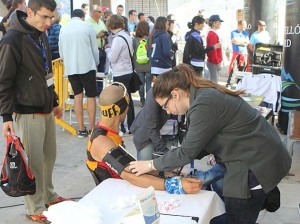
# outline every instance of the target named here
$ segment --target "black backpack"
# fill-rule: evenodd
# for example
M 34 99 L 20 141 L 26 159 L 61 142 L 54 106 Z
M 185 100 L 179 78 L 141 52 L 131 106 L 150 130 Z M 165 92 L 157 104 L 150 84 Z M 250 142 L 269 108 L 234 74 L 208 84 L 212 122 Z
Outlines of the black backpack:
M 1 175 L 0 184 L 3 191 L 8 195 L 12 197 L 16 197 L 35 194 L 36 190 L 35 178 L 28 165 L 28 158 L 26 154 L 23 146 L 19 138 L 15 136 L 11 135 L 6 138 L 6 153 L 4 159 Z

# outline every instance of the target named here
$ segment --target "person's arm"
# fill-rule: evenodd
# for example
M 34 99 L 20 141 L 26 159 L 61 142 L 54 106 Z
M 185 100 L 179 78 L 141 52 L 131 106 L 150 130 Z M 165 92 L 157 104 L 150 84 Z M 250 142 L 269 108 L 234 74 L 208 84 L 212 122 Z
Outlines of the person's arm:
M 188 39 L 189 40 L 187 40 L 184 48 L 183 57 L 183 63 L 190 64 L 190 54 L 191 56 L 190 50 L 191 38 L 192 38 L 190 34 Z
M 188 116 L 188 120 L 190 120 L 186 137 L 182 143 L 181 147 L 171 150 L 162 156 L 152 161 L 137 161 L 131 162 L 129 167 L 136 175 L 140 175 L 147 172 L 153 170 L 166 171 L 170 171 L 175 169 L 179 167 L 187 165 L 192 160 L 196 158 L 200 159 L 199 156 L 202 153 L 206 146 L 211 140 L 219 131 L 221 122 L 219 120 L 219 116 L 217 112 L 221 103 L 219 99 L 213 99 L 218 97 L 215 95 L 207 95 L 205 96 L 198 97 L 197 102 L 193 104 L 189 111 Z
M 215 45 L 219 43 L 220 45 L 219 40 L 219 38 L 216 33 L 215 33 L 212 31 L 210 31 L 208 36 L 207 39 L 207 48 L 213 47 L 214 45 L 218 46 L 219 45 Z M 218 59 L 219 59 L 219 56 L 217 51 L 214 47 L 214 49 L 209 51 L 208 53 L 207 51 L 207 54 L 211 62 L 216 63 L 214 64 L 218 64 L 220 63 Z
M 107 56 L 110 62 L 114 63 L 118 61 L 120 53 L 123 47 L 123 42 L 125 47 L 126 45 L 126 49 L 128 48 L 125 42 L 121 37 L 115 36 L 113 39 L 111 47 L 109 51 L 107 51 Z
M 138 177 L 132 173 L 128 166 L 121 172 L 120 177 L 125 180 L 136 186 L 142 187 L 147 188 L 145 187 L 153 186 L 157 190 L 165 190 L 165 179 L 159 178 L 151 175 L 145 174 Z M 99 136 L 93 141 L 90 152 L 93 158 L 97 161 L 103 161 L 103 159 L 106 155 L 110 149 L 117 147 L 112 141 L 112 140 L 105 136 Z M 181 181 L 182 187 L 185 193 L 198 193 L 202 186 L 201 180 L 194 178 L 186 178 Z
M 161 43 L 160 44 L 162 45 L 163 53 L 165 56 L 166 57 L 171 57 L 175 54 L 174 53 L 171 48 L 171 41 L 168 35 L 168 33 L 166 33 L 160 36 L 160 38 Z
M 137 176 L 130 171 L 128 167 L 126 167 L 124 171 L 121 174 L 121 178 L 128 181 L 129 182 L 133 185 L 145 188 L 152 186 L 155 190 L 168 191 L 168 193 L 172 193 L 167 189 L 166 190 L 165 183 L 166 185 L 165 179 L 146 174 L 140 175 L 142 176 Z M 184 191 L 184 193 L 191 194 L 197 193 L 201 190 L 202 186 L 202 181 L 201 183 L 200 179 L 194 178 L 184 178 L 182 179 L 181 180 L 182 188 Z M 169 186 L 168 184 L 168 188 L 171 187 L 171 183 Z
M 254 40 L 254 35 L 252 34 L 250 38 L 250 43 L 248 45 L 250 51 L 253 52 L 254 50 L 254 43 L 255 45 Z
M 63 41 L 62 35 L 63 37 L 64 33 L 63 35 L 64 31 L 64 28 L 63 27 L 60 29 L 59 38 L 58 36 L 59 42 L 58 41 L 59 50 L 59 54 L 61 59 L 64 59 L 63 50 L 63 44 L 64 46 Z
M 93 54 L 94 60 L 96 64 L 96 67 L 99 63 L 99 52 L 97 46 L 97 42 L 95 34 L 95 32 L 92 27 L 90 27 L 89 32 L 90 32 L 89 36 L 90 36 L 91 49 Z
M 160 131 L 162 125 L 160 122 L 164 119 L 160 119 L 161 117 L 165 117 L 165 121 L 167 120 L 167 116 L 166 112 L 162 110 L 160 106 L 155 100 L 153 96 L 152 89 L 147 93 L 146 99 L 147 99 L 144 106 L 145 111 L 147 111 L 145 114 L 146 118 L 145 120 L 147 128 L 148 135 L 152 142 L 153 143 L 155 152 L 163 152 L 167 151 L 165 141 L 161 138 Z
M 21 54 L 21 50 L 19 51 L 16 47 L 12 47 L 9 43 L 8 37 L 1 42 L 0 47 L 0 84 L 1 82 L 0 89 L 0 114 L 3 118 L 3 127 L 2 129 L 4 138 L 10 134 L 15 134 L 14 131 L 12 115 L 13 114 L 14 90 L 14 85 L 17 74 L 17 69 L 20 63 L 22 58 Z
M 231 41 L 234 45 L 241 46 L 247 46 L 249 43 L 249 38 L 245 36 L 242 37 L 244 38 L 236 38 L 233 34 L 233 33 L 232 31 L 231 37 Z M 244 36 L 244 33 L 243 34 Z

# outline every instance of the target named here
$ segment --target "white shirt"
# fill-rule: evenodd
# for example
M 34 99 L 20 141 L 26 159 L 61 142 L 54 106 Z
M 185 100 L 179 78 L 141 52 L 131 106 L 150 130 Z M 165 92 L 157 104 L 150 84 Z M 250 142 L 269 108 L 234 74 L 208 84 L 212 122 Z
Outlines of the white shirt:
M 247 93 L 251 93 L 253 95 L 263 96 L 265 98 L 262 100 L 268 103 L 273 104 L 273 112 L 278 111 L 280 108 L 280 102 L 281 100 L 280 95 L 282 87 L 281 77 L 275 75 L 264 73 L 261 74 L 253 75 L 245 75 L 242 79 L 238 84 L 236 90 L 240 90 L 242 89 L 246 90 Z M 279 104 L 278 108 L 276 108 L 276 103 L 278 103 Z M 279 92 L 279 96 L 278 98 L 278 94 Z
M 121 36 L 125 37 L 130 49 L 130 55 L 132 55 L 133 49 L 132 43 L 132 39 L 130 37 L 124 30 L 120 30 L 120 31 L 116 33 L 113 37 L 111 48 L 107 48 L 106 50 L 107 56 L 111 64 L 111 66 L 113 73 L 113 77 L 118 77 L 123 75 L 130 74 L 133 72 L 131 60 L 129 53 L 128 47 L 126 43 L 122 37 L 118 37 Z
M 64 62 L 64 74 L 65 76 L 77 74 L 84 74 L 92 70 L 97 71 L 97 66 L 99 63 L 99 53 L 96 41 L 96 35 L 91 25 L 83 21 L 77 17 L 73 17 L 71 21 L 62 27 L 60 31 L 59 40 L 59 53 Z

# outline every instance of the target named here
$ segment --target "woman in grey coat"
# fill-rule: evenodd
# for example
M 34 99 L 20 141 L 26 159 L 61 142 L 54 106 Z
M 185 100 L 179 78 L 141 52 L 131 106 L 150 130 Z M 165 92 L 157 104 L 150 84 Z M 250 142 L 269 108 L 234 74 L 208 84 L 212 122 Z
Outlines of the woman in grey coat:
M 153 95 L 158 104 L 169 113 L 181 115 L 187 113 L 187 134 L 180 147 L 167 153 L 156 159 L 148 161 L 139 161 L 131 162 L 129 167 L 132 172 L 138 175 L 154 170 L 167 171 L 187 164 L 193 159 L 201 159 L 203 150 L 215 155 L 217 162 L 223 163 L 226 169 L 223 186 L 223 193 L 228 223 L 255 223 L 259 213 L 265 202 L 267 196 L 287 174 L 291 166 L 291 158 L 276 131 L 258 111 L 254 109 L 238 95 L 244 91 L 234 92 L 208 80 L 197 77 L 192 68 L 185 64 L 181 64 L 170 71 L 160 75 L 154 84 Z

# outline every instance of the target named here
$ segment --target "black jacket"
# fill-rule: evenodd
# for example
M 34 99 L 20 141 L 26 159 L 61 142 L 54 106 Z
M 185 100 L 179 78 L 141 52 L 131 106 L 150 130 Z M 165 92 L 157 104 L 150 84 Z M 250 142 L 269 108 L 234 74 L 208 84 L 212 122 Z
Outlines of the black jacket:
M 54 91 L 54 85 L 48 86 L 46 80 L 46 76 L 52 72 L 52 62 L 48 39 L 45 33 L 43 33 L 32 27 L 25 21 L 27 14 L 26 14 L 18 10 L 13 17 L 8 28 L 8 31 L 1 41 L 0 44 L 0 101 L 0 113 L 3 118 L 3 122 L 11 121 L 13 112 L 23 114 L 44 113 L 48 113 L 52 112 L 53 108 L 58 105 L 57 100 L 58 98 Z M 45 55 L 43 58 L 42 49 L 45 49 Z M 48 72 L 45 70 L 48 66 Z
M 190 64 L 191 60 L 195 59 L 204 61 L 205 59 L 205 54 L 209 51 L 213 50 L 214 48 L 213 46 L 206 48 L 204 48 L 203 40 L 202 39 L 199 31 L 192 29 L 192 30 L 186 33 L 185 37 L 186 43 L 184 48 L 183 59 L 183 63 Z
M 145 104 L 142 110 L 138 113 L 133 122 L 131 126 L 130 130 L 134 136 L 133 137 L 133 141 L 137 150 L 141 151 L 140 150 L 145 147 L 148 143 L 152 142 L 154 146 L 156 152 L 164 152 L 168 150 L 165 143 L 160 134 L 160 130 L 164 125 L 168 119 L 168 115 L 155 100 L 153 96 L 152 89 L 150 89 L 147 94 Z

